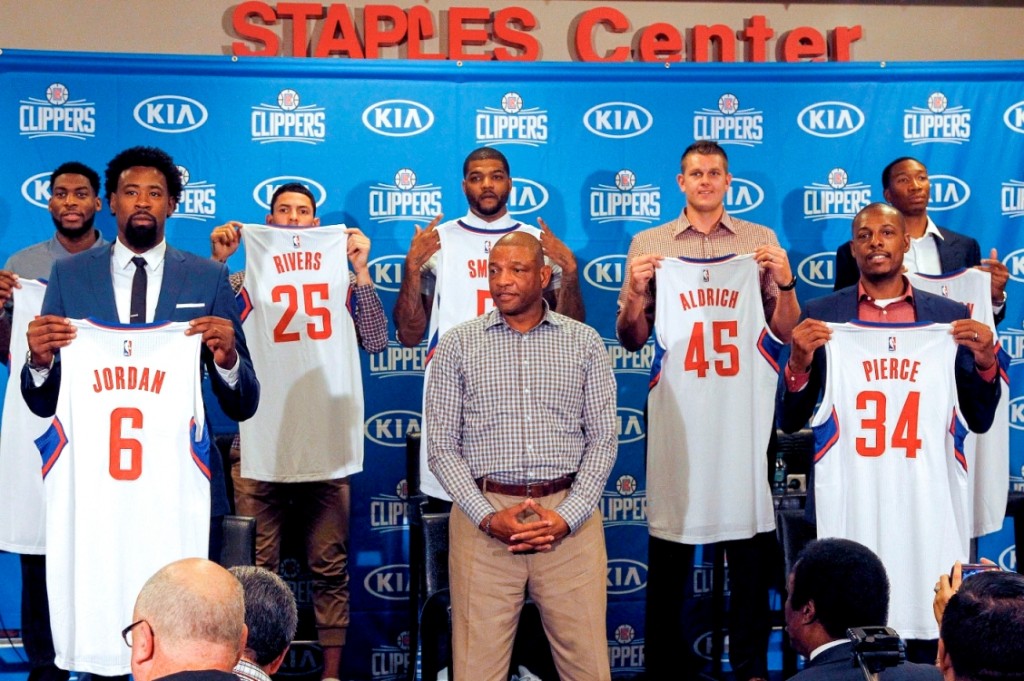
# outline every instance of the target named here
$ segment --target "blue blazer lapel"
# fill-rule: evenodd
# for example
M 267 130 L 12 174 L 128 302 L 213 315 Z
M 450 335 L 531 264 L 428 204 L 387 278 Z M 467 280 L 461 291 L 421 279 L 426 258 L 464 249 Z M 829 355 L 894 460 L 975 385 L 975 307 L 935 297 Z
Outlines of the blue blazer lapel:
M 165 253 L 164 270 L 160 292 L 154 316 L 154 321 L 173 320 L 176 306 L 188 276 L 185 265 L 185 258 L 182 252 L 168 245 Z
M 119 322 L 113 286 L 111 267 L 113 245 L 109 248 L 90 249 L 91 256 L 85 264 L 87 271 L 80 281 L 67 282 L 66 285 L 75 286 L 87 285 L 88 289 L 81 291 L 80 295 L 91 300 L 82 308 L 90 310 L 89 316 L 107 322 Z

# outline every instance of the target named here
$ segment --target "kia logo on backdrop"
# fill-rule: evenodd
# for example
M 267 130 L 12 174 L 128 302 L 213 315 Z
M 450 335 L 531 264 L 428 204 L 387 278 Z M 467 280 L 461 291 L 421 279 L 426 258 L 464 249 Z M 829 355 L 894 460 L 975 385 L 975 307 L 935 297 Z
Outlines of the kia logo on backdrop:
M 759 185 L 752 181 L 736 177 L 733 177 L 724 199 L 725 208 L 732 215 L 742 214 L 753 210 L 760 206 L 764 198 L 764 191 Z
M 622 595 L 638 592 L 646 586 L 647 578 L 647 566 L 640 561 L 622 558 L 616 558 L 607 560 L 607 577 L 606 586 L 608 595 Z
M 198 101 L 188 97 L 176 95 L 158 95 L 140 101 L 135 107 L 133 113 L 135 120 L 142 126 L 153 131 L 163 133 L 182 133 L 194 130 L 202 126 L 208 120 L 208 112 L 204 105 Z
M 809 285 L 820 288 L 832 289 L 835 278 L 835 252 L 820 252 L 806 257 L 797 265 L 797 272 L 800 279 Z
M 931 191 L 928 207 L 928 211 L 947 211 L 963 206 L 971 196 L 970 186 L 964 181 L 952 175 L 938 174 L 929 175 Z
M 653 124 L 653 116 L 648 110 L 641 106 L 630 102 L 606 102 L 592 107 L 584 114 L 583 119 L 584 126 L 592 133 L 601 137 L 616 139 L 622 139 L 640 136 L 649 130 Z
M 409 569 L 407 564 L 392 564 L 379 567 L 370 572 L 364 579 L 364 586 L 369 593 L 384 600 L 395 601 L 408 600 L 409 584 Z
M 1008 128 L 1015 132 L 1024 134 L 1024 101 L 1020 101 L 1007 108 L 1003 115 L 1003 119 Z
M 377 289 L 385 291 L 397 293 L 400 289 L 405 260 L 405 255 L 397 254 L 392 254 L 375 258 L 368 263 L 371 277 Z
M 512 178 L 512 187 L 509 195 L 508 206 L 508 212 L 513 215 L 519 216 L 538 211 L 547 204 L 549 197 L 549 191 L 540 183 L 526 178 Z
M 1024 394 L 1009 401 L 1009 423 L 1010 427 L 1019 430 L 1024 430 Z
M 256 203 L 263 208 L 269 211 L 272 197 L 277 188 L 289 183 L 298 183 L 308 188 L 313 194 L 316 199 L 315 203 L 318 208 L 326 201 L 327 193 L 323 185 L 314 180 L 299 176 L 278 176 L 264 180 L 254 187 L 252 195 Z
M 645 437 L 643 411 L 634 408 L 622 407 L 618 407 L 617 411 L 618 427 L 618 441 L 619 445 L 627 444 L 641 440 Z
M 810 135 L 825 138 L 836 138 L 850 135 L 861 129 L 865 121 L 865 115 L 857 106 L 841 101 L 825 101 L 812 104 L 800 111 L 797 117 L 797 122 L 800 128 Z
M 378 134 L 391 137 L 407 137 L 419 134 L 426 131 L 433 125 L 435 118 L 432 110 L 420 103 L 412 100 L 394 99 L 377 102 L 371 105 L 363 111 L 362 120 L 365 127 L 371 131 Z
M 588 262 L 584 269 L 583 276 L 588 283 L 596 288 L 618 293 L 624 278 L 625 271 L 626 255 L 620 254 L 612 254 L 599 257 Z
M 48 202 L 51 196 L 50 191 L 49 184 L 52 171 L 45 171 L 47 172 L 38 173 L 27 178 L 21 185 L 21 193 L 24 199 L 29 203 L 33 205 L 44 209 L 48 209 Z
M 1007 267 L 1009 271 L 1009 276 L 1013 281 L 1024 283 L 1024 249 L 1019 249 L 1010 253 L 1003 257 L 1002 261 Z
M 388 410 L 371 416 L 365 423 L 364 430 L 366 438 L 379 445 L 389 447 L 405 447 L 407 434 L 420 433 L 420 413 L 408 410 Z

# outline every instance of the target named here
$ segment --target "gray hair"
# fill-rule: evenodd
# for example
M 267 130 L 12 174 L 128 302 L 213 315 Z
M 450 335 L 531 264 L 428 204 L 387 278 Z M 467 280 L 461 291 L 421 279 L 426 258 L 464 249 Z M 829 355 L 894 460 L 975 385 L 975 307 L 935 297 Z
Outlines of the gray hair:
M 265 666 L 281 655 L 287 648 L 294 637 L 298 619 L 296 602 L 293 593 L 286 583 L 276 573 L 261 567 L 238 566 L 228 569 L 243 586 L 245 605 L 245 621 L 249 631 L 245 649 L 253 654 L 258 665 Z

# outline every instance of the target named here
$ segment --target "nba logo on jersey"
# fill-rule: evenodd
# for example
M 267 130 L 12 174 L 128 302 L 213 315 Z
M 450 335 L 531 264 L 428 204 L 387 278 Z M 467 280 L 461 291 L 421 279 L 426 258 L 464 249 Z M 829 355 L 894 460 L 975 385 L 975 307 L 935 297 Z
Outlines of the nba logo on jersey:
M 484 252 L 489 254 L 489 253 L 491 249 L 491 242 L 488 240 L 484 242 Z
M 888 341 L 888 348 L 890 352 L 895 352 L 897 348 L 896 337 L 894 336 L 889 336 Z
M 949 290 L 947 285 L 942 285 L 941 290 L 941 292 L 943 296 L 948 298 L 949 296 Z
M 703 282 L 707 283 L 708 282 L 710 281 L 710 273 L 709 271 L 706 267 L 702 272 L 702 276 Z
M 292 244 L 295 249 L 301 248 L 301 237 L 297 234 L 292 234 Z
M 128 357 L 132 357 L 132 340 L 127 339 L 123 341 L 123 356 Z

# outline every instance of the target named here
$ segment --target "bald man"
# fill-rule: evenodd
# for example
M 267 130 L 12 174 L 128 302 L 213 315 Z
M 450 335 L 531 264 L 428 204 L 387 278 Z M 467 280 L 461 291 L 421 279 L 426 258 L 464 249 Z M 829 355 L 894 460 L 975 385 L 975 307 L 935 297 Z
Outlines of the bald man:
M 126 642 L 131 648 L 131 668 L 135 681 L 151 681 L 155 679 L 173 679 L 177 681 L 238 681 L 231 671 L 240 658 L 247 639 L 243 589 L 241 584 L 229 571 L 206 559 L 190 558 L 171 563 L 158 571 L 145 583 L 137 598 L 131 624 L 122 632 Z

